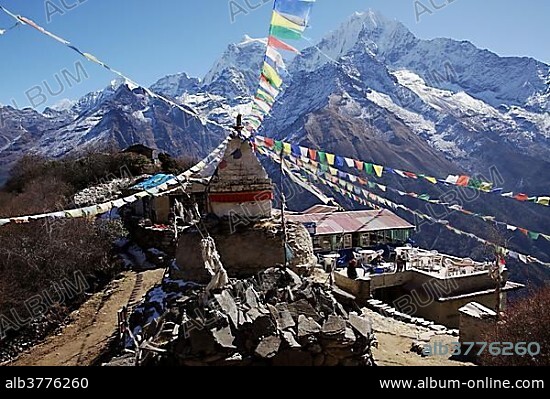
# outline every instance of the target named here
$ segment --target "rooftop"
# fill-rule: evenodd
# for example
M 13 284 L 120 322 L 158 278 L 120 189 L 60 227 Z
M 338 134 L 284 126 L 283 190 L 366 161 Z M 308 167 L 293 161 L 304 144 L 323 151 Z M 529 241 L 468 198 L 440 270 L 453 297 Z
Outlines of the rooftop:
M 390 211 L 386 210 L 367 210 L 365 211 L 358 211 L 319 213 L 295 214 L 291 214 L 287 216 L 288 220 L 304 224 L 309 223 L 317 223 L 317 235 L 360 233 L 389 230 L 404 229 L 412 229 L 415 227 Z

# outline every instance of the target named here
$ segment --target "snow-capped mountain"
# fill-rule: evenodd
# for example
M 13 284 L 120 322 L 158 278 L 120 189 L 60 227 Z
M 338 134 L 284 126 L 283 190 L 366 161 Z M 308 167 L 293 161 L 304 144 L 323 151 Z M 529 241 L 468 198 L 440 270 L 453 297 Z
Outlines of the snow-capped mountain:
M 198 92 L 200 87 L 200 79 L 191 77 L 186 72 L 176 74 L 167 76 L 161 79 L 151 86 L 152 91 L 171 97 L 179 97 L 185 94 L 194 93 Z
M 316 47 L 305 50 L 293 65 L 294 69 L 311 71 L 317 69 L 322 65 L 341 58 L 353 50 L 369 54 L 392 69 L 405 69 L 415 73 L 433 87 L 458 92 L 463 91 L 495 107 L 503 105 L 525 107 L 538 111 L 550 111 L 549 104 L 548 82 L 550 78 L 550 66 L 528 57 L 501 57 L 487 50 L 479 49 L 469 42 L 441 38 L 430 40 L 417 39 L 401 22 L 388 19 L 372 10 L 364 13 L 356 13 L 338 29 L 326 36 Z
M 203 86 L 209 93 L 220 95 L 230 99 L 245 96 L 249 97 L 255 94 L 255 90 L 257 86 L 260 72 L 260 66 L 264 58 L 267 41 L 266 39 L 255 39 L 245 36 L 241 43 L 230 45 L 226 51 L 206 75 L 203 81 Z

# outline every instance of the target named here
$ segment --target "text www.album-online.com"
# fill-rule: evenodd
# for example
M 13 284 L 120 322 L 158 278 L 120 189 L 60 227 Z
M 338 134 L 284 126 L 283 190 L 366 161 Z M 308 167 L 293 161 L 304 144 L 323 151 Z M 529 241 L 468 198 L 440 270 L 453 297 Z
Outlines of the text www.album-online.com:
M 440 379 L 428 377 L 427 378 L 415 380 L 409 379 L 397 379 L 379 380 L 381 389 L 458 389 L 460 388 L 467 389 L 544 389 L 545 385 L 544 380 L 515 380 L 486 378 L 482 379 L 470 379 L 462 381 L 457 379 Z

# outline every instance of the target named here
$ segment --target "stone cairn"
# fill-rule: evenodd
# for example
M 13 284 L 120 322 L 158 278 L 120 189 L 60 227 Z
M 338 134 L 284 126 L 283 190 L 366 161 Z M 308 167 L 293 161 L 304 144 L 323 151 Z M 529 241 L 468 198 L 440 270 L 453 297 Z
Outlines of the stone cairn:
M 137 352 L 138 364 L 145 365 L 221 366 L 238 365 L 311 366 L 359 366 L 374 365 L 371 349 L 375 341 L 370 320 L 359 312 L 349 311 L 354 308 L 351 302 L 346 308 L 337 300 L 328 286 L 300 276 L 288 269 L 278 267 L 265 270 L 257 276 L 242 280 L 232 279 L 225 288 L 206 293 L 204 287 L 193 284 L 183 284 L 165 278 L 162 288 L 166 294 L 161 305 L 158 301 L 147 301 L 130 317 L 130 330 L 135 332 L 132 341 L 140 348 Z M 152 314 L 161 315 L 147 325 L 141 324 Z

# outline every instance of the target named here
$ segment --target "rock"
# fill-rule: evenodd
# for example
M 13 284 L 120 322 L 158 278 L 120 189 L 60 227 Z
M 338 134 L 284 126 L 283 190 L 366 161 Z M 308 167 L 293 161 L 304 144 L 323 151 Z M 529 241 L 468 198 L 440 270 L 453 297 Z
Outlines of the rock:
M 289 331 L 285 331 L 283 334 L 283 338 L 290 348 L 301 348 L 301 346 L 296 340 L 293 333 Z
M 423 357 L 426 357 L 426 354 L 424 353 L 425 343 L 417 341 L 416 341 L 412 343 L 411 347 L 410 352 L 415 353 Z
M 228 290 L 224 290 L 221 294 L 215 294 L 214 296 L 217 302 L 225 314 L 227 314 L 232 322 L 234 327 L 239 327 L 239 312 L 237 308 L 236 304 L 233 298 L 230 294 Z
M 359 360 L 352 358 L 347 358 L 342 361 L 342 366 L 347 367 L 356 367 L 360 365 L 360 364 Z
M 290 282 L 291 280 L 291 287 L 294 287 L 299 286 L 302 284 L 302 280 L 295 272 L 290 269 L 286 269 L 287 277 L 288 275 Z
M 412 317 L 404 313 L 400 312 L 396 312 L 394 316 L 397 320 L 405 322 L 410 322 L 411 318 Z
M 388 316 L 392 317 L 397 314 L 397 310 L 393 308 L 386 308 L 388 309 L 384 309 L 382 313 Z
M 343 337 L 346 329 L 346 324 L 343 318 L 339 316 L 330 315 L 325 323 L 323 324 L 322 331 L 323 336 L 330 338 L 334 338 Z
M 356 337 L 352 329 L 350 328 L 346 328 L 345 330 L 344 339 L 346 343 L 352 344 L 356 342 Z
M 269 315 L 259 314 L 259 316 L 253 321 L 249 336 L 252 341 L 257 342 L 263 337 L 276 334 L 277 330 L 276 324 Z
M 335 287 L 332 288 L 332 293 L 337 300 L 345 304 L 351 304 L 356 301 L 356 297 L 354 295 L 350 294 L 335 286 Z
M 192 328 L 188 330 L 190 345 L 191 353 L 197 355 L 208 355 L 216 352 L 215 341 L 211 332 L 203 328 L 202 329 L 196 328 Z
M 372 321 L 366 318 L 365 316 L 361 317 L 353 313 L 350 313 L 348 323 L 356 332 L 365 338 L 369 339 L 372 333 Z
M 323 352 L 323 348 L 318 344 L 317 343 L 309 346 L 308 349 L 311 353 L 318 354 L 322 353 Z
M 342 305 L 338 302 L 336 302 L 335 305 L 335 309 L 337 314 L 345 318 L 346 319 L 348 318 L 348 314 Z
M 294 320 L 297 322 L 300 314 L 313 319 L 317 322 L 321 321 L 321 316 L 317 312 L 305 299 L 301 299 L 288 305 L 288 308 Z
M 286 303 L 282 303 L 275 306 L 271 305 L 268 305 L 268 308 L 272 316 L 276 321 L 277 326 L 280 331 L 286 330 L 286 329 L 294 327 L 296 324 L 290 312 Z
M 232 280 L 226 289 L 218 292 L 208 302 L 204 287 L 192 284 L 184 285 L 171 283 L 163 286 L 165 299 L 161 307 L 157 301 L 147 301 L 138 307 L 130 319 L 130 327 L 158 349 L 158 353 L 145 359 L 142 365 L 212 365 L 216 366 L 237 365 L 373 365 L 371 347 L 374 341 L 370 319 L 355 313 L 350 314 L 334 296 L 330 288 L 309 278 L 302 278 L 281 268 L 272 268 L 260 277 L 253 277 L 241 280 Z M 151 314 L 159 314 L 154 322 L 144 325 Z
M 419 338 L 420 340 L 425 342 L 429 342 L 434 335 L 434 333 L 432 332 L 426 332 L 421 334 L 420 334 Z
M 251 308 L 256 308 L 259 306 L 258 295 L 256 291 L 255 291 L 253 287 L 249 287 L 245 292 L 245 301 L 247 305 Z
M 314 320 L 303 315 L 300 315 L 298 321 L 298 334 L 297 334 L 299 338 L 306 337 L 312 335 L 318 334 L 321 330 L 321 326 Z
M 276 336 L 270 336 L 263 339 L 256 348 L 255 353 L 259 356 L 266 359 L 271 358 L 275 356 L 279 350 L 281 343 L 281 339 Z
M 445 332 L 447 331 L 447 329 L 446 327 L 441 325 L 437 325 L 433 324 L 434 325 L 430 325 L 429 328 L 434 331 Z
M 458 337 L 460 335 L 460 331 L 457 329 L 450 329 L 452 330 L 448 330 L 448 333 L 453 336 L 456 337 Z
M 207 367 L 208 365 L 207 363 L 202 361 L 191 359 L 186 359 L 182 361 L 182 363 L 183 365 L 189 367 Z
M 219 345 L 223 348 L 235 349 L 237 347 L 233 344 L 235 337 L 232 335 L 231 328 L 228 326 L 222 328 L 216 329 L 212 329 L 211 331 L 218 345 Z
M 318 290 L 317 297 L 318 311 L 326 315 L 330 315 L 335 313 L 335 303 L 336 301 L 332 295 L 326 291 Z

